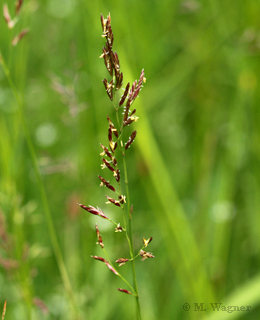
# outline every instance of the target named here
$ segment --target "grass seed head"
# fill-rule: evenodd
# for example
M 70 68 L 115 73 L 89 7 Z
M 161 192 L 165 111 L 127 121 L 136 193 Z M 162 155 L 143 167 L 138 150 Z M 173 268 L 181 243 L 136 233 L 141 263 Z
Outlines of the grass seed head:
M 123 292 L 127 294 L 131 294 L 132 296 L 132 292 L 131 292 L 128 290 L 120 288 L 116 289 L 119 290 L 121 292 Z
M 136 129 L 131 135 L 129 138 L 129 139 L 125 145 L 125 150 L 127 150 L 133 142 L 136 136 L 137 132 Z
M 154 255 L 153 257 L 152 253 L 144 251 L 145 250 L 140 250 L 139 254 L 142 258 L 141 261 L 143 261 L 147 259 L 148 258 L 154 258 Z
M 119 267 L 125 264 L 125 263 L 129 261 L 130 260 L 125 258 L 121 258 L 119 259 L 114 262 L 119 263 Z
M 15 14 L 18 15 L 19 15 L 23 2 L 23 0 L 18 0 L 17 2 L 16 0 L 15 7 Z
M 92 206 L 86 206 L 82 204 L 77 204 L 85 210 L 91 213 L 92 214 L 97 215 L 105 219 L 108 219 L 100 208 L 96 208 Z
M 119 201 L 112 198 L 106 195 L 106 196 L 108 200 L 108 202 L 106 202 L 107 204 L 112 203 L 117 206 L 120 207 L 121 207 L 120 202 Z
M 104 246 L 102 238 L 100 234 L 99 229 L 96 223 L 96 232 L 98 240 L 97 244 L 98 244 L 102 247 L 100 248 L 104 248 Z

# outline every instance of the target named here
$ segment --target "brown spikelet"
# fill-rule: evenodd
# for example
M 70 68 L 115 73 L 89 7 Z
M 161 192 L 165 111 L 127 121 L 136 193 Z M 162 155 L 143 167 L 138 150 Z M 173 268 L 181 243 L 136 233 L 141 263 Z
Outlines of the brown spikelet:
M 100 143 L 101 146 L 104 152 L 100 154 L 102 155 L 102 156 L 106 154 L 112 161 L 113 157 L 111 153 L 109 152 L 108 148 L 107 148 Z
M 126 203 L 126 197 L 123 195 L 119 195 L 119 197 L 118 198 L 120 203 L 122 204 Z
M 112 62 L 110 57 L 109 52 L 105 47 L 102 48 L 103 52 L 101 56 L 100 57 L 100 58 L 104 58 L 104 62 L 106 67 L 108 71 L 111 76 L 113 75 L 113 71 Z
M 108 261 L 101 257 L 97 256 L 90 256 L 95 259 L 106 263 L 107 261 L 108 263 Z
M 105 28 L 106 22 L 102 14 L 101 15 L 101 23 L 104 34 L 105 32 Z
M 16 46 L 20 41 L 29 31 L 29 29 L 27 28 L 23 30 L 18 34 L 18 35 L 13 38 L 12 43 L 13 46 Z
M 112 163 L 116 168 L 117 164 L 117 161 L 115 157 L 109 152 L 108 148 L 107 148 L 101 144 L 100 144 L 102 148 L 104 151 L 104 152 L 99 155 L 103 156 L 106 155 L 111 159 Z
M 125 122 L 124 120 L 124 126 L 129 125 L 133 122 L 136 121 L 137 121 L 138 117 L 136 117 L 130 116 L 130 118 L 129 116 Z
M 11 18 L 7 4 L 4 4 L 3 7 L 3 15 L 9 29 L 12 29 L 14 26 L 16 22 L 11 19 Z
M 103 162 L 102 168 L 106 168 L 105 167 L 109 169 L 110 171 L 114 172 L 115 170 L 107 160 L 103 158 L 102 160 Z
M 110 23 L 110 15 L 107 20 L 106 31 L 107 44 L 107 48 L 110 50 L 112 50 L 113 42 L 114 39 L 112 29 Z
M 96 232 L 98 240 L 98 244 L 102 247 L 100 248 L 104 248 L 104 246 L 101 235 L 100 234 L 99 229 L 96 223 Z
M 107 114 L 107 118 L 109 125 L 109 127 L 112 133 L 114 133 L 114 134 L 118 139 L 118 132 L 116 128 L 115 127 L 115 126 L 108 115 Z M 109 140 L 110 142 L 110 138 L 109 136 Z M 112 140 L 112 137 L 111 138 Z
M 129 259 L 121 258 L 117 260 L 114 262 L 119 263 L 119 267 L 123 265 L 127 262 L 129 261 Z
M 115 229 L 115 232 L 120 232 L 125 231 L 122 226 L 121 227 L 119 223 Z
M 103 15 L 101 15 L 101 23 L 102 25 L 103 33 L 102 37 L 105 37 L 107 40 L 107 46 L 111 48 L 109 49 L 112 49 L 113 41 L 113 35 L 111 27 L 111 20 L 110 13 L 107 17 L 107 19 L 104 19 Z
M 135 80 L 130 90 L 128 100 L 131 106 L 133 99 L 133 97 L 137 83 L 137 80 Z
M 108 31 L 109 26 L 111 29 L 111 20 L 110 13 L 107 17 L 107 19 L 104 19 L 103 15 L 101 13 L 101 22 L 103 31 L 103 35 L 101 36 L 106 37 L 107 37 Z
M 102 177 L 100 176 L 98 176 L 101 181 L 101 186 L 104 185 L 111 190 L 115 192 L 116 191 L 114 187 L 106 180 Z
M 138 83 L 134 91 L 132 99 L 134 101 L 135 99 L 138 95 L 142 87 L 142 84 L 144 80 L 144 69 L 142 69 L 139 79 Z
M 152 253 L 144 251 L 145 250 L 140 250 L 139 254 L 142 258 L 141 261 L 143 261 L 147 259 L 148 258 L 154 258 L 154 255 L 153 257 Z
M 108 83 L 109 82 L 105 79 L 102 80 L 106 89 L 106 91 L 111 101 L 113 101 L 113 80 L 112 80 Z
M 130 117 L 131 117 L 136 113 L 136 109 L 135 109 L 131 112 Z
M 23 2 L 23 0 L 18 0 L 17 2 L 16 0 L 15 7 L 15 14 L 18 15 L 19 15 Z
M 124 126 L 126 121 L 127 121 L 130 107 L 130 102 L 131 102 L 128 98 L 126 105 L 124 109 L 123 118 L 123 120 Z
M 118 272 L 110 265 L 108 261 L 101 257 L 97 256 L 90 256 L 93 258 L 100 261 L 105 263 L 110 270 L 115 274 L 118 275 Z
M 148 238 L 147 241 L 144 237 L 143 240 L 144 247 L 147 247 L 150 242 L 152 241 L 153 237 Z
M 109 116 L 107 114 L 107 118 L 109 125 L 112 124 L 113 126 L 113 123 Z
M 120 290 L 118 291 L 123 292 L 127 294 L 131 294 L 131 295 L 133 294 L 129 291 L 125 289 L 119 288 L 116 290 Z
M 115 157 L 113 157 L 112 160 L 113 165 L 116 167 L 117 165 L 117 161 Z
M 109 203 L 112 203 L 117 206 L 120 207 L 121 207 L 120 204 L 120 202 L 119 201 L 112 198 L 106 195 L 107 198 L 109 202 L 107 203 L 111 202 Z
M 124 122 L 127 120 L 128 114 L 130 107 L 138 95 L 142 87 L 142 83 L 144 82 L 144 69 L 142 69 L 138 82 L 135 80 L 130 90 L 128 95 L 128 99 L 126 104 L 124 116 Z
M 116 78 L 120 72 L 120 65 L 118 55 L 115 51 L 112 56 L 112 60 L 115 72 Z
M 131 135 L 129 138 L 129 139 L 125 145 L 125 150 L 127 150 L 133 142 L 136 136 L 137 132 L 136 129 Z
M 114 171 L 114 175 L 117 182 L 121 181 L 120 180 L 120 171 L 121 170 L 117 169 Z
M 109 142 L 109 146 L 111 151 L 114 153 L 117 147 L 117 142 L 118 141 L 114 142 L 112 140 L 110 141 Z
M 116 76 L 116 90 L 118 90 L 122 87 L 123 79 L 123 73 L 122 72 L 117 75 L 119 76 Z
M 119 102 L 119 106 L 121 106 L 124 102 L 127 96 L 129 90 L 130 84 L 129 82 L 128 82 L 125 89 L 124 93 L 121 97 L 121 98 Z
M 107 261 L 106 263 L 107 267 L 115 274 L 118 275 L 118 273 Z
M 112 134 L 113 132 L 115 136 L 118 137 L 118 133 L 116 127 L 115 129 L 114 125 L 110 125 L 109 127 L 110 127 Z
M 111 142 L 112 142 L 113 137 L 112 136 L 112 127 L 113 126 L 109 125 L 108 132 L 108 141 Z
M 100 208 L 96 208 L 92 206 L 86 206 L 82 204 L 77 204 L 85 210 L 91 213 L 92 214 L 97 215 L 105 219 L 108 219 Z

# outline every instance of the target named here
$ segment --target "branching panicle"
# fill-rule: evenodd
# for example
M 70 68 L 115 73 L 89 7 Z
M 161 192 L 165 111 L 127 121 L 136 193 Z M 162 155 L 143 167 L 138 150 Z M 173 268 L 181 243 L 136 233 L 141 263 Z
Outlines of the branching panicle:
M 143 250 L 152 241 L 152 236 L 147 240 L 143 239 L 143 245 L 136 254 L 134 251 L 131 222 L 132 220 L 133 206 L 130 201 L 125 154 L 136 138 L 137 132 L 135 129 L 127 140 L 124 138 L 124 128 L 130 125 L 139 119 L 135 116 L 136 110 L 131 111 L 130 108 L 139 94 L 145 81 L 144 72 L 144 68 L 141 72 L 139 79 L 134 81 L 132 85 L 128 82 L 119 99 L 116 99 L 118 90 L 122 87 L 123 81 L 123 72 L 121 72 L 118 54 L 113 50 L 114 37 L 111 26 L 111 18 L 109 13 L 106 19 L 101 15 L 101 23 L 103 31 L 102 37 L 106 39 L 106 44 L 103 46 L 100 58 L 104 58 L 105 65 L 111 78 L 110 80 L 102 79 L 109 99 L 113 102 L 115 113 L 116 125 L 112 122 L 111 118 L 107 115 L 108 125 L 108 136 L 107 146 L 100 144 L 102 149 L 102 162 L 101 167 L 107 171 L 117 183 L 117 187 L 101 176 L 98 176 L 101 182 L 101 185 L 106 187 L 113 192 L 113 197 L 106 195 L 107 200 L 107 204 L 113 204 L 122 210 L 122 215 L 117 218 L 123 221 L 123 226 L 118 222 L 114 222 L 107 217 L 101 209 L 91 206 L 79 205 L 85 210 L 92 214 L 96 215 L 108 220 L 116 225 L 115 232 L 125 232 L 126 237 L 129 247 L 129 258 L 118 258 L 115 262 L 121 266 L 130 261 L 132 265 L 134 286 L 132 287 L 120 274 L 112 264 L 104 248 L 104 243 L 97 225 L 96 224 L 97 242 L 109 260 L 107 260 L 99 256 L 91 256 L 95 259 L 105 263 L 110 270 L 121 278 L 128 286 L 131 291 L 119 288 L 119 291 L 135 296 L 137 304 L 137 313 L 138 319 L 141 319 L 139 300 L 134 260 L 140 256 L 142 261 L 154 257 L 151 253 Z M 122 170 L 125 179 L 121 179 L 120 169 L 117 165 L 122 163 Z M 126 191 L 126 195 L 122 194 L 122 189 Z M 117 146 L 119 152 L 115 153 Z M 120 157 L 120 161 L 117 161 L 117 157 Z M 119 112 L 120 107 L 123 110 Z M 116 199 L 115 194 L 119 197 Z

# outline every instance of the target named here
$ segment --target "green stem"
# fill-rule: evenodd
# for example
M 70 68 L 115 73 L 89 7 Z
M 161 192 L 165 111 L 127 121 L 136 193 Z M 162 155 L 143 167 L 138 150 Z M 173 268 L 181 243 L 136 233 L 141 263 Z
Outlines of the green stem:
M 134 283 L 134 287 L 136 294 L 136 299 L 137 315 L 137 319 L 141 320 L 141 312 L 139 298 L 137 280 L 135 268 L 134 257 L 133 241 L 132 228 L 132 217 L 130 201 L 130 195 L 128 181 L 127 169 L 125 157 L 125 153 L 123 156 L 124 175 L 125 177 L 125 184 L 127 201 L 128 223 L 128 232 L 130 243 L 130 254 L 132 261 L 131 260 L 132 265 L 133 279 Z
M 124 160 L 124 154 L 122 150 L 122 146 L 123 145 L 122 139 L 123 129 L 121 128 L 119 133 L 118 142 L 119 148 Z M 129 249 L 131 246 L 131 242 L 129 236 L 128 236 L 126 220 L 126 214 L 125 205 L 123 209 L 124 211 L 124 226 L 126 230 L 126 237 L 129 245 Z M 114 101 L 114 106 L 116 110 L 116 115 L 118 126 L 119 127 L 120 127 L 119 112 L 119 108 L 116 108 L 115 105 L 115 99 Z M 121 185 L 119 182 L 120 194 L 121 192 Z M 127 197 L 128 199 L 128 194 Z M 121 146 L 121 142 L 122 144 Z M 115 94 L 114 95 L 115 97 Z
M 109 257 L 109 256 L 104 248 L 103 249 L 103 250 L 107 258 L 110 265 L 117 271 L 118 275 L 128 286 L 135 296 L 137 294 L 134 289 L 129 283 L 118 271 L 119 270 L 115 268 L 112 263 Z
M 126 231 L 126 236 L 129 246 L 130 255 L 131 259 L 132 267 L 133 278 L 136 302 L 136 319 L 140 320 L 142 319 L 141 315 L 141 311 L 139 299 L 137 280 L 134 261 L 133 237 L 132 234 L 132 219 L 131 208 L 130 195 L 128 181 L 127 169 L 125 157 L 125 151 L 123 148 L 123 142 L 122 138 L 123 134 L 123 124 L 120 129 L 119 111 L 118 112 L 119 108 L 120 107 L 116 108 L 115 98 L 114 99 L 114 106 L 116 110 L 116 115 L 118 126 L 120 130 L 118 140 L 119 148 L 120 148 L 123 160 L 124 173 L 125 183 L 126 196 L 127 206 L 127 211 L 124 205 L 124 209 L 125 213 L 124 215 L 124 219 Z M 128 212 L 128 227 L 127 229 L 126 222 L 126 218 Z M 115 97 L 115 93 L 114 96 Z
M 53 249 L 57 262 L 65 289 L 69 298 L 74 315 L 74 319 L 80 319 L 79 317 L 77 308 L 69 278 L 63 258 L 56 234 L 53 221 L 52 215 L 50 211 L 48 200 L 42 178 L 40 172 L 35 151 L 28 126 L 25 117 L 21 100 L 17 90 L 12 80 L 9 69 L 0 50 L 0 61 L 9 84 L 12 90 L 17 103 L 20 117 L 25 137 L 27 143 L 33 166 L 41 199 L 42 201 L 43 209 L 47 223 L 50 237 Z

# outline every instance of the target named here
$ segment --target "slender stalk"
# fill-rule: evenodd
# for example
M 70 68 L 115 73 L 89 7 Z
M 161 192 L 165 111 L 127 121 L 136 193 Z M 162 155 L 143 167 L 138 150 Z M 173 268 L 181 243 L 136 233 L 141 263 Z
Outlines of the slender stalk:
M 125 177 L 125 186 L 127 199 L 129 199 L 129 194 L 128 181 L 126 184 L 127 178 L 127 169 L 125 160 L 125 156 L 121 146 L 122 143 L 123 145 L 122 137 L 123 133 L 123 129 L 121 129 L 120 136 L 119 135 L 118 140 L 119 148 L 120 148 L 123 160 L 124 169 Z M 127 222 L 126 224 L 127 218 L 127 213 L 124 205 L 124 226 L 126 230 L 126 236 L 129 246 L 131 252 L 131 246 L 132 246 L 130 238 L 127 231 Z M 119 108 L 116 108 L 116 101 L 114 97 L 114 106 L 116 110 L 116 116 L 118 127 L 120 127 L 119 112 Z M 119 182 L 120 194 L 121 192 L 121 185 Z M 128 212 L 130 212 L 130 205 L 128 207 Z M 131 259 L 133 258 L 131 255 Z M 113 96 L 116 97 L 116 95 Z M 136 293 L 138 294 L 137 291 Z M 130 204 L 130 202 L 128 203 Z
M 118 276 L 128 285 L 130 289 L 134 292 L 135 290 L 129 283 L 118 271 L 117 269 Z M 109 257 L 109 256 L 104 248 L 103 249 L 103 250 L 107 258 L 110 265 L 115 269 L 112 262 L 111 261 Z
M 136 293 L 136 297 L 137 319 L 142 319 L 141 315 L 141 311 L 139 299 L 138 289 L 136 273 L 135 269 L 134 258 L 133 238 L 132 229 L 132 218 L 130 200 L 130 196 L 128 180 L 127 169 L 125 157 L 125 153 L 123 156 L 123 161 L 125 180 L 125 184 L 127 200 L 127 211 L 129 216 L 128 225 L 128 233 L 130 241 L 130 254 L 132 261 L 132 270 L 133 274 L 134 288 Z
M 137 280 L 135 268 L 134 257 L 133 239 L 132 228 L 132 220 L 131 207 L 130 196 L 128 178 L 126 161 L 125 157 L 125 153 L 122 149 L 121 151 L 121 152 L 123 160 L 125 189 L 126 191 L 127 207 L 127 211 L 124 206 L 125 215 L 124 216 L 125 227 L 127 231 L 126 232 L 126 237 L 129 244 L 130 256 L 131 257 L 132 269 L 133 276 L 134 290 L 136 294 L 136 305 L 137 319 L 141 319 L 141 311 L 139 299 Z M 123 143 L 122 139 L 123 133 L 123 128 L 121 128 L 121 133 L 118 140 L 120 148 L 121 150 L 122 148 L 121 146 Z M 118 111 L 119 108 L 115 107 L 115 97 L 114 100 L 114 107 L 116 108 L 116 116 L 118 125 L 120 128 L 120 123 Z M 127 229 L 126 222 L 126 217 L 128 213 L 128 227 Z M 115 94 L 114 97 L 116 96 Z
M 33 144 L 28 126 L 24 114 L 22 102 L 19 95 L 15 85 L 12 80 L 9 69 L 0 50 L 0 62 L 3 68 L 5 75 L 12 90 L 17 103 L 20 117 L 25 137 L 29 151 L 39 190 L 40 196 L 42 201 L 43 209 L 47 223 L 51 242 L 61 276 L 64 286 L 70 301 L 72 310 L 74 314 L 74 319 L 80 319 L 78 313 L 77 307 L 72 289 L 69 278 L 58 241 L 56 233 L 54 226 L 52 215 L 50 210 L 47 196 L 39 168 L 35 151 Z

